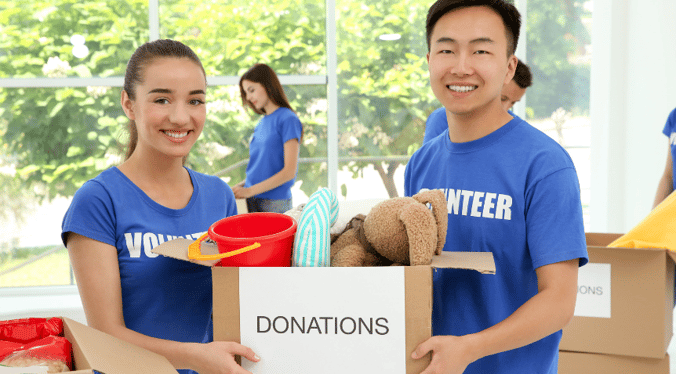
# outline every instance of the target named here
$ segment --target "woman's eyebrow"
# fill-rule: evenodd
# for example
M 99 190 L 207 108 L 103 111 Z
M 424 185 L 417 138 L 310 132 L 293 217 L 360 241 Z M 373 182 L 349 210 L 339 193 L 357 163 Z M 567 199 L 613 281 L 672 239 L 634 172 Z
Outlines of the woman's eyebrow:
M 165 93 L 169 94 L 172 93 L 172 90 L 168 89 L 160 88 L 156 88 L 149 91 L 148 94 L 155 93 Z
M 173 93 L 173 91 L 169 89 L 161 88 L 157 88 L 149 91 L 148 94 L 157 93 L 162 93 L 169 94 Z M 198 90 L 194 90 L 189 92 L 189 95 L 206 94 L 204 90 L 200 89 Z

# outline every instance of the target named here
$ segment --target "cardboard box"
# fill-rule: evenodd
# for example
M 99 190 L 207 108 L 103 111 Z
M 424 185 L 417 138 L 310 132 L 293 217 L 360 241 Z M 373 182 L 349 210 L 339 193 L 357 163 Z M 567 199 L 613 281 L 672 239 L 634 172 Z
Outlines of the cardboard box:
M 73 357 L 74 373 L 81 374 L 145 374 L 149 373 L 168 374 L 176 374 L 176 370 L 165 357 L 132 344 L 67 318 L 62 318 L 64 325 L 64 336 L 71 342 L 73 350 Z
M 675 253 L 662 249 L 607 248 L 607 245 L 622 235 L 618 234 L 604 234 L 588 233 L 586 236 L 590 263 L 579 269 L 578 292 L 575 315 L 569 325 L 564 328 L 560 346 L 560 350 L 655 358 L 664 358 L 673 333 L 674 287 L 674 269 Z
M 416 346 L 431 336 L 432 274 L 435 268 L 452 268 L 469 269 L 488 274 L 496 273 L 492 253 L 445 252 L 435 257 L 431 266 L 331 268 L 300 268 L 212 267 L 214 315 L 214 339 L 221 341 L 237 341 L 252 348 L 262 358 L 258 364 L 242 359 L 243 367 L 258 374 L 287 373 L 335 373 L 358 372 L 419 373 L 429 364 L 429 356 L 420 360 L 412 360 L 410 356 Z M 188 246 L 193 240 L 176 239 L 164 243 L 153 249 L 154 253 L 187 261 Z M 215 245 L 203 242 L 202 254 L 218 253 Z M 212 263 L 202 263 L 211 267 Z
M 559 374 L 634 374 L 639 373 L 666 374 L 670 374 L 670 360 L 668 355 L 660 359 L 637 357 L 586 353 L 559 351 Z

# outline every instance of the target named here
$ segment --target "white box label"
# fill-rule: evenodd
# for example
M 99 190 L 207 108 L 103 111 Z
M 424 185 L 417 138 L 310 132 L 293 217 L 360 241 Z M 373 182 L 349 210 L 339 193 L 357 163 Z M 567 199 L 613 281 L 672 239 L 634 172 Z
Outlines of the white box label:
M 611 318 L 611 264 L 589 263 L 580 268 L 578 272 L 578 287 L 576 305 L 574 315 L 582 317 Z
M 256 374 L 377 373 L 406 374 L 405 295 L 404 269 L 400 267 L 385 267 L 366 270 L 362 268 L 258 268 L 240 268 L 240 331 L 242 344 L 251 348 L 262 358 L 257 364 L 242 358 L 242 367 Z

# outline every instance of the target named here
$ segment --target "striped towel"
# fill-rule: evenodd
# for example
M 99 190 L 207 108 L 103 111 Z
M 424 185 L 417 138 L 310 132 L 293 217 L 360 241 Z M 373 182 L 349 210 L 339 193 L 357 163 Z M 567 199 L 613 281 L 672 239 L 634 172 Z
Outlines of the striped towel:
M 326 188 L 322 188 L 311 195 L 308 202 L 303 209 L 294 241 L 294 249 L 292 266 L 309 267 L 330 266 L 330 228 L 337 221 L 339 209 L 336 195 L 330 190 Z

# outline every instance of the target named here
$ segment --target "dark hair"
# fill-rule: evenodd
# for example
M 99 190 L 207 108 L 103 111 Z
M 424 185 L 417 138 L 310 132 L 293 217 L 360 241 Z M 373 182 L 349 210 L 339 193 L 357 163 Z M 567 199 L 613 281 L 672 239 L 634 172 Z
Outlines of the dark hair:
M 512 5 L 503 0 L 438 0 L 429 8 L 426 25 L 428 52 L 430 49 L 432 32 L 437 22 L 441 17 L 450 12 L 457 9 L 478 6 L 485 6 L 490 8 L 500 15 L 505 26 L 508 45 L 508 55 L 513 55 L 516 50 L 520 33 L 521 21 L 521 16 L 517 9 Z
M 163 58 L 186 58 L 194 62 L 200 67 L 206 78 L 206 73 L 200 60 L 191 48 L 178 41 L 167 39 L 161 39 L 148 42 L 138 47 L 131 57 L 127 65 L 124 80 L 124 84 L 123 88 L 131 100 L 136 100 L 136 86 L 144 82 L 144 69 L 156 59 Z M 128 159 L 135 150 L 138 140 L 138 132 L 134 120 L 130 120 L 129 125 L 129 130 L 130 136 L 127 148 L 125 159 Z
M 263 109 L 256 109 L 246 98 L 246 93 L 243 87 L 243 81 L 246 80 L 261 84 L 265 89 L 268 96 L 276 105 L 293 110 L 290 104 L 279 80 L 274 70 L 267 65 L 262 63 L 257 63 L 250 68 L 247 72 L 243 74 L 239 82 L 239 87 L 243 105 L 250 107 L 255 112 L 258 114 L 266 114 Z
M 517 84 L 520 88 L 525 89 L 532 85 L 532 75 L 530 70 L 528 66 L 520 60 L 518 61 L 513 79 Z

